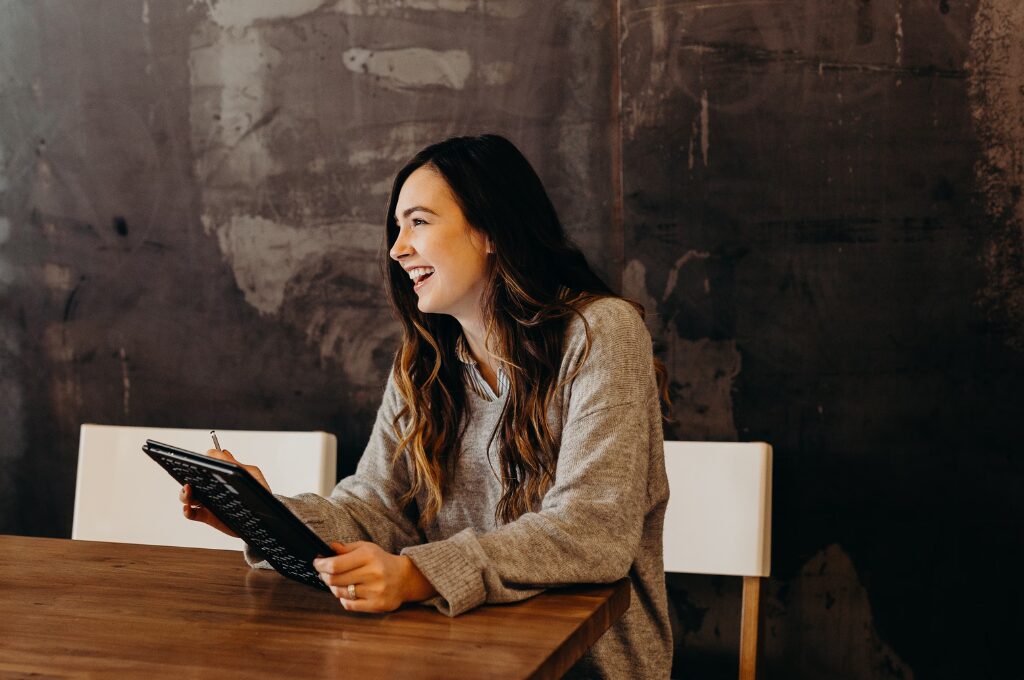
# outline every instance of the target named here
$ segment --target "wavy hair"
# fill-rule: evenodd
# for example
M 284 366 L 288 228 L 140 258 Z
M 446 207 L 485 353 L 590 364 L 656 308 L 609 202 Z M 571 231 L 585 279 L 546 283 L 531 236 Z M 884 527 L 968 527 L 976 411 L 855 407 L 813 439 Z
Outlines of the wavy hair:
M 495 510 L 496 522 L 507 523 L 536 507 L 554 480 L 559 447 L 548 423 L 548 412 L 556 395 L 567 322 L 592 300 L 616 295 L 591 268 L 582 253 L 571 243 L 539 178 L 522 153 L 508 139 L 495 135 L 451 138 L 420 150 L 395 176 L 386 217 L 386 238 L 381 263 L 390 303 L 403 328 L 402 342 L 394 360 L 394 379 L 404 404 L 392 423 L 399 441 L 394 463 L 406 452 L 414 463 L 410 487 L 402 500 L 407 506 L 423 493 L 427 502 L 418 509 L 420 526 L 430 523 L 439 513 L 457 454 L 468 406 L 463 364 L 457 359 L 456 344 L 462 332 L 459 323 L 450 315 L 421 313 L 407 273 L 388 254 L 400 232 L 395 216 L 399 194 L 408 177 L 419 168 L 430 167 L 445 180 L 468 223 L 494 244 L 482 298 L 488 339 L 508 380 L 507 399 L 490 443 L 497 439 L 498 469 L 503 492 Z M 667 398 L 664 367 L 654 360 L 662 397 Z M 633 302 L 643 316 L 643 307 Z

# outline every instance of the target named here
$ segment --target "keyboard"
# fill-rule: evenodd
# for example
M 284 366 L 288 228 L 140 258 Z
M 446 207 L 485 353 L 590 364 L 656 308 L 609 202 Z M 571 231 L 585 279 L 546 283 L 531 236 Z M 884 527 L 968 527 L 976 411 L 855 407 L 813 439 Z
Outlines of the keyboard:
M 335 554 L 329 547 L 241 467 L 148 439 L 143 450 L 180 483 L 190 485 L 196 498 L 270 563 L 282 575 L 322 590 L 329 590 L 311 564 L 316 556 Z

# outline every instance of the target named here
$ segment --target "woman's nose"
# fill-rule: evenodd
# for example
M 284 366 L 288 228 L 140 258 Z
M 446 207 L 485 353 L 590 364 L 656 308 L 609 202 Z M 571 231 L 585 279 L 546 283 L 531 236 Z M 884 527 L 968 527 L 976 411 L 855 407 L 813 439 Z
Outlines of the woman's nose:
M 400 228 L 396 239 L 389 252 L 391 258 L 397 261 L 413 253 L 412 248 L 407 237 L 407 230 Z

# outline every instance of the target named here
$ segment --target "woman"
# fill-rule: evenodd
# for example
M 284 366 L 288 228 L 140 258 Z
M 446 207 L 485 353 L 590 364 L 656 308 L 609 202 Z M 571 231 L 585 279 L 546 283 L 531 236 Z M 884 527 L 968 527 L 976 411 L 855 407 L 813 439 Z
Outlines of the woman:
M 351 611 L 388 612 L 407 602 L 424 602 L 453 617 L 480 604 L 522 600 L 552 586 L 632 578 L 633 593 L 630 608 L 570 673 L 581 677 L 668 678 L 672 648 L 662 562 L 662 526 L 668 491 L 664 465 L 660 399 L 650 338 L 637 307 L 613 295 L 567 238 L 537 175 L 519 151 L 503 137 L 489 136 L 453 138 L 423 149 L 395 177 L 386 222 L 387 254 L 383 261 L 389 296 L 404 333 L 369 442 L 355 474 L 341 481 L 328 499 L 311 493 L 281 500 L 338 552 L 313 563 L 343 607 Z M 227 530 L 184 489 L 181 497 L 186 517 Z M 254 566 L 268 566 L 249 550 L 245 558 Z M 207 453 L 235 460 L 228 451 Z M 258 468 L 246 467 L 266 485 Z

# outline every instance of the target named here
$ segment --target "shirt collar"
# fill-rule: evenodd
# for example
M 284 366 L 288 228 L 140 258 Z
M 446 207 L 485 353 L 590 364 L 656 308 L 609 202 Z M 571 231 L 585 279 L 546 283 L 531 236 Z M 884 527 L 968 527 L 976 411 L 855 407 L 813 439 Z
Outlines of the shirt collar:
M 457 358 L 464 364 L 471 366 L 476 366 L 477 362 L 470 351 L 464 334 L 460 334 L 456 342 L 455 350 Z

